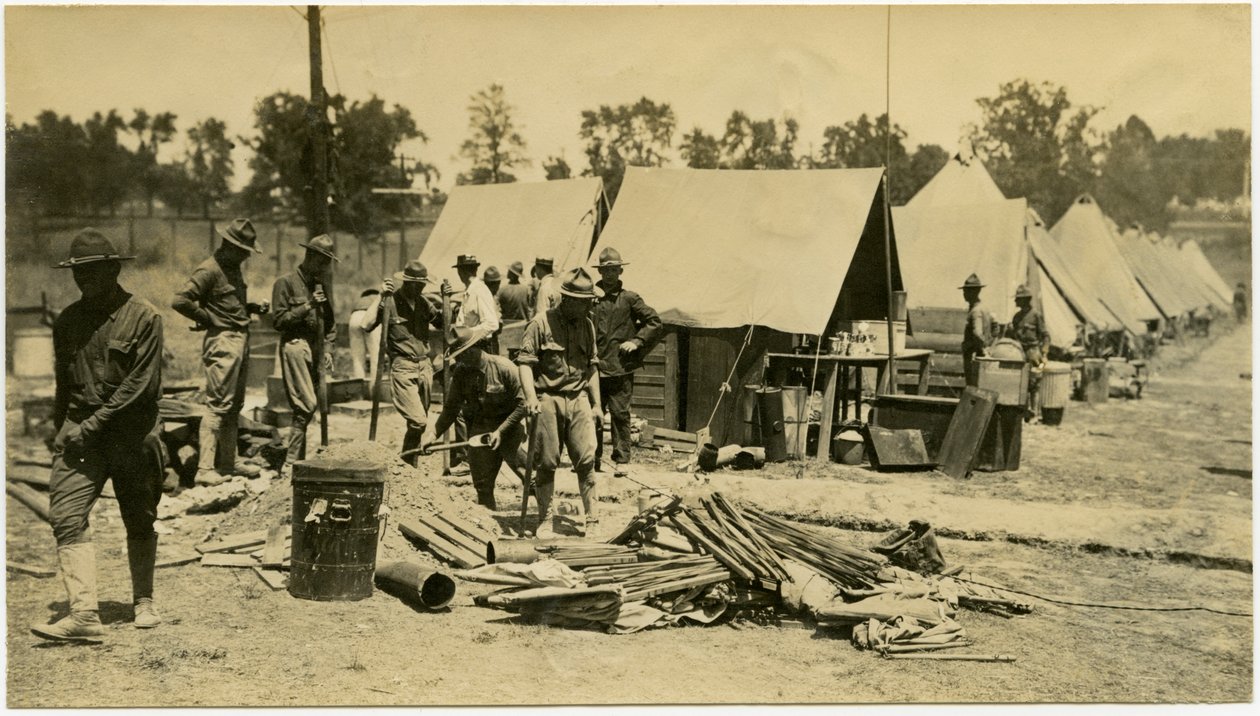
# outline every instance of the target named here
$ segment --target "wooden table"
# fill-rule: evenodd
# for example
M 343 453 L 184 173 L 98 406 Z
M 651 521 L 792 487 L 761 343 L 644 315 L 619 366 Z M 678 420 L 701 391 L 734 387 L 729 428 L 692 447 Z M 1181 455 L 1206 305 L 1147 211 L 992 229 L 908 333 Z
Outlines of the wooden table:
M 862 380 L 862 368 L 877 368 L 876 393 L 889 392 L 889 386 L 894 378 L 887 374 L 888 354 L 852 356 L 774 353 L 768 353 L 766 357 L 768 382 L 772 385 L 782 387 L 786 381 L 788 368 L 802 368 L 808 373 L 812 373 L 816 358 L 819 371 L 825 379 L 823 401 L 825 408 L 822 412 L 816 458 L 822 460 L 830 460 L 830 435 L 834 421 L 838 386 L 843 385 L 845 389 L 840 390 L 841 405 L 840 422 L 847 420 L 849 413 L 850 394 L 847 388 L 852 370 L 856 366 L 854 416 L 860 419 Z M 916 394 L 923 395 L 927 393 L 932 351 L 925 349 L 909 349 L 896 354 L 895 360 L 917 362 L 920 367 Z

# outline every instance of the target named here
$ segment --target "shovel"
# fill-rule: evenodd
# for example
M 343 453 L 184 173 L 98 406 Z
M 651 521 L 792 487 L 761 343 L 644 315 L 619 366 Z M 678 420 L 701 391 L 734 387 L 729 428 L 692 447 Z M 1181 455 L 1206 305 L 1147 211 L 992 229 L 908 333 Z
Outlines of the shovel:
M 472 436 L 466 441 L 436 444 L 423 448 L 418 448 L 402 452 L 400 456 L 404 458 L 414 455 L 421 454 L 428 454 L 439 451 L 446 451 L 464 447 L 476 448 L 479 447 L 488 447 L 488 442 L 489 434 L 480 434 Z

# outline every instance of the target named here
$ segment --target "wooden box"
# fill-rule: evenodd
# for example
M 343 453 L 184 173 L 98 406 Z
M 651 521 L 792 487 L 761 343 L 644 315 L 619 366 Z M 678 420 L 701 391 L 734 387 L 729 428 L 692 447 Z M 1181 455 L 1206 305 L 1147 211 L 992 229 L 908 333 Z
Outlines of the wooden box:
M 1027 401 L 1030 372 L 1028 364 L 1022 360 L 1014 361 L 983 357 L 975 358 L 977 374 L 977 387 L 998 392 L 998 405 L 1024 406 Z

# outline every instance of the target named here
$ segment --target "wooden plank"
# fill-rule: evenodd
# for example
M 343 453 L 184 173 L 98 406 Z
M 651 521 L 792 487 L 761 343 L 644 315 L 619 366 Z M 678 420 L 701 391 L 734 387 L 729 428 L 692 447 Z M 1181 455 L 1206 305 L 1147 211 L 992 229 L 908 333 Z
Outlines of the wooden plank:
M 217 552 L 213 553 L 203 554 L 200 561 L 201 567 L 222 567 L 243 568 L 252 567 L 258 565 L 258 561 L 253 556 Z
M 822 404 L 820 432 L 815 456 L 818 461 L 830 462 L 830 443 L 837 392 L 838 376 L 840 369 L 838 364 L 829 364 L 825 369 L 825 386 Z M 808 434 L 808 422 L 800 426 L 800 451 L 803 456 Z M 807 407 L 809 398 L 808 394 L 805 398 Z
M 271 569 L 255 566 L 252 570 L 274 591 L 284 590 L 287 586 L 287 575 L 279 569 Z
M 453 514 L 439 512 L 435 515 L 444 521 L 480 543 L 484 547 L 485 544 L 496 539 L 496 536 L 485 530 Z
M 941 446 L 937 459 L 941 470 L 952 477 L 963 478 L 971 471 L 997 401 L 997 392 L 968 386 L 964 391 Z
M 681 431 L 660 427 L 656 427 L 655 432 L 656 439 L 664 438 L 676 441 L 694 444 L 696 437 L 696 433 Z
M 289 527 L 283 523 L 271 527 L 268 531 L 264 548 L 261 557 L 261 566 L 270 568 L 277 567 L 284 561 L 286 535 L 289 531 Z
M 870 447 L 869 453 L 872 464 L 877 470 L 892 468 L 932 467 L 934 463 L 929 459 L 922 432 L 916 429 L 895 430 L 871 425 L 867 427 Z
M 199 561 L 202 557 L 200 553 L 193 552 L 175 556 L 159 559 L 155 563 L 156 568 L 180 566 Z
M 6 482 L 6 492 L 20 502 L 29 508 L 45 521 L 49 521 L 49 499 L 47 494 L 38 491 L 26 484 L 15 482 Z
M 231 535 L 219 540 L 196 545 L 194 549 L 203 554 L 231 551 L 254 546 L 263 545 L 267 540 L 267 530 L 259 530 L 251 532 Z
M 30 576 L 43 578 L 56 576 L 56 570 L 22 563 L 10 560 L 6 560 L 6 570 Z
M 442 537 L 427 526 L 418 521 L 399 521 L 398 526 L 399 530 L 406 536 L 414 540 L 424 543 L 429 550 L 439 557 L 466 569 L 477 567 L 485 564 L 484 555 L 477 555 L 472 553 L 464 547 L 457 545 Z

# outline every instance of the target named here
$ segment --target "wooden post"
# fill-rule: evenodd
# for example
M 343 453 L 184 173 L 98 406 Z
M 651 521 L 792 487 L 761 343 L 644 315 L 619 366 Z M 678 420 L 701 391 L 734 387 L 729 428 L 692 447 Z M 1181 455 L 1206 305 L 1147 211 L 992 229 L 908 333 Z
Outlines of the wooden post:
M 308 216 L 307 231 L 309 239 L 329 231 L 329 222 L 326 143 L 327 139 L 327 105 L 322 80 L 320 9 L 318 5 L 308 5 L 307 14 L 311 95 L 306 118 L 311 131 L 313 172 L 310 192 L 308 196 Z
M 399 261 L 398 265 L 400 269 L 405 267 L 408 259 L 407 254 L 406 230 L 407 208 L 407 195 L 400 195 L 399 249 Z M 403 180 L 406 181 L 405 155 L 399 154 L 399 160 L 400 170 Z

